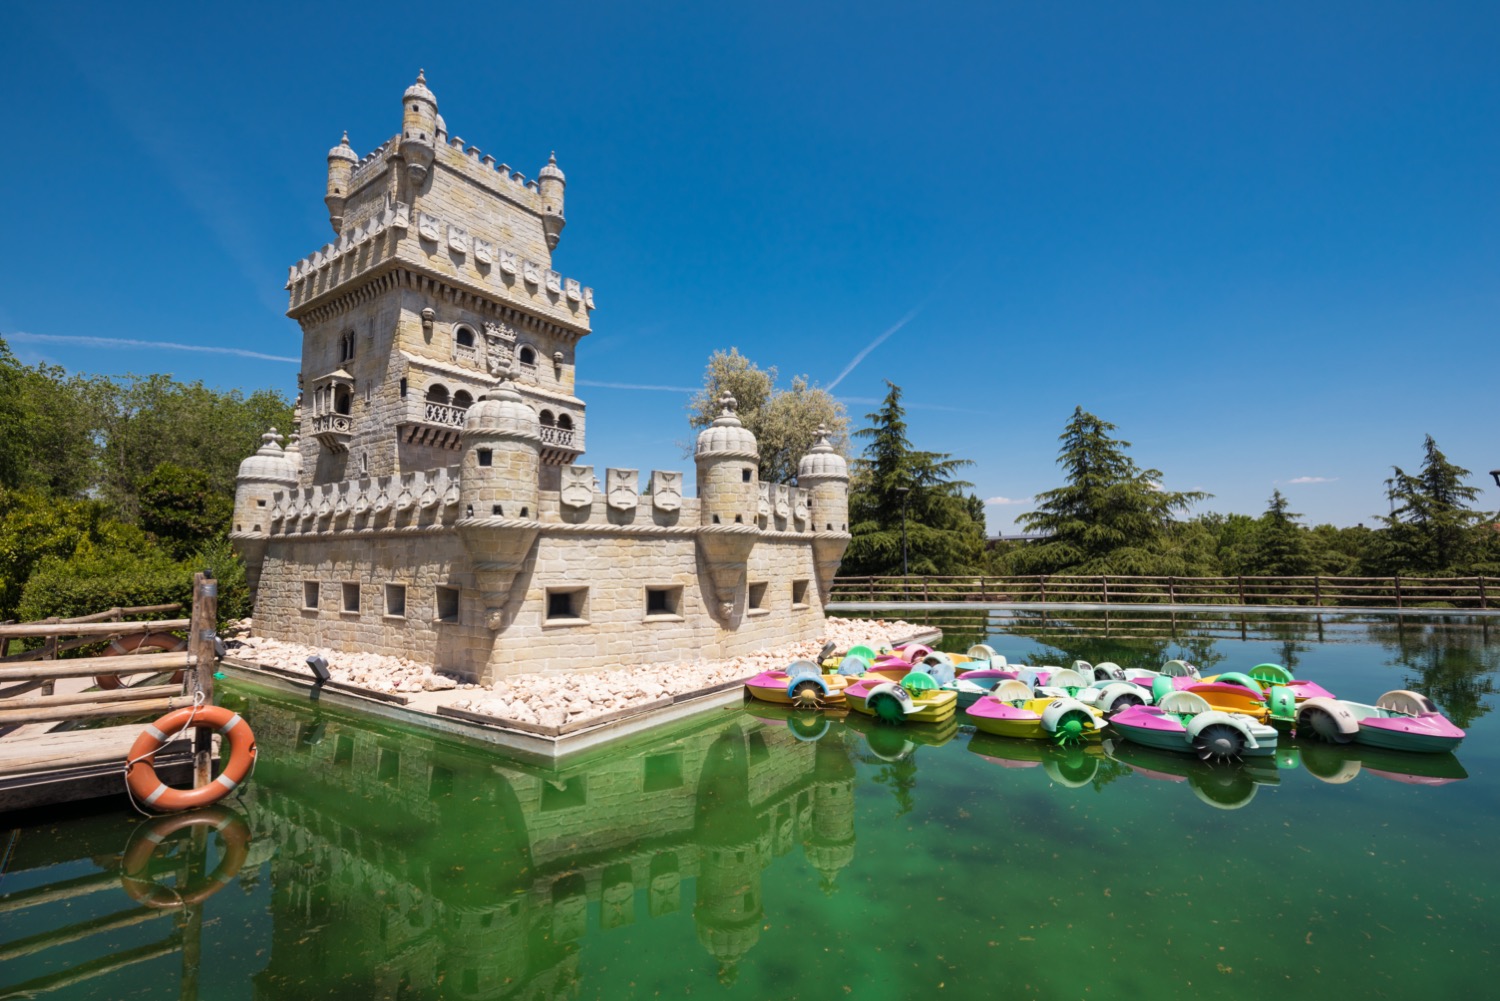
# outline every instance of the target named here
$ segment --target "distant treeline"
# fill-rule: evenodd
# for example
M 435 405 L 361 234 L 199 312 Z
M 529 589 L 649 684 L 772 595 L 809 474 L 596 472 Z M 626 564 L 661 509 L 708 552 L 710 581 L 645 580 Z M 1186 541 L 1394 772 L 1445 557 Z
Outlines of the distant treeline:
M 72 374 L 51 365 L 21 365 L 0 337 L 0 619 L 78 615 L 118 605 L 147 605 L 189 599 L 192 572 L 207 568 L 221 578 L 220 609 L 226 619 L 249 614 L 242 570 L 226 542 L 238 463 L 255 450 L 268 426 L 289 430 L 293 409 L 282 395 L 268 391 L 221 391 L 161 375 L 112 377 Z

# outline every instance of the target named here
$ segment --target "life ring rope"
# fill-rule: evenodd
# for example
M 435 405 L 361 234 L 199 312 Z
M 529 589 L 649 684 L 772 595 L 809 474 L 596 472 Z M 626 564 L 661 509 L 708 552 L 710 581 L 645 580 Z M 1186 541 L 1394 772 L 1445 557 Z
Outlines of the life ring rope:
M 133 808 L 144 816 L 150 816 L 141 804 L 161 810 L 176 811 L 216 803 L 252 777 L 257 759 L 255 739 L 248 724 L 237 714 L 218 706 L 206 705 L 203 690 L 194 692 L 192 707 L 173 711 L 148 725 L 132 747 L 123 769 L 127 793 Z M 231 758 L 224 771 L 207 785 L 189 790 L 176 789 L 165 784 L 156 774 L 153 762 L 157 753 L 192 729 L 211 726 L 229 741 Z

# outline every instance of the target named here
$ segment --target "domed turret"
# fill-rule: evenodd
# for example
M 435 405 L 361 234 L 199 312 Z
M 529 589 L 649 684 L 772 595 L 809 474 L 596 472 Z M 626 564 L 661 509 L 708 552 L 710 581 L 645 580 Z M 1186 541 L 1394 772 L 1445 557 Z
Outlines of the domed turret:
M 744 585 L 748 558 L 759 534 L 755 520 L 758 507 L 758 442 L 735 414 L 737 402 L 727 391 L 720 397 L 721 415 L 698 435 L 695 451 L 698 496 L 700 500 L 700 527 L 698 538 L 701 559 L 713 582 L 719 618 L 729 621 Z
M 236 482 L 235 498 L 230 539 L 246 565 L 248 583 L 253 589 L 257 585 L 269 538 L 273 494 L 297 487 L 298 469 L 278 445 L 281 437 L 273 426 L 262 438 L 262 446 L 240 464 Z
M 814 533 L 813 546 L 816 574 L 821 594 L 826 598 L 833 578 L 850 541 L 848 530 L 848 491 L 849 475 L 847 461 L 831 446 L 829 428 L 820 425 L 816 444 L 799 462 L 798 485 L 809 490 L 810 519 Z
M 400 151 L 401 158 L 406 162 L 408 175 L 415 189 L 425 178 L 434 158 L 438 128 L 438 113 L 437 100 L 426 84 L 424 71 L 419 70 L 417 81 L 407 89 L 403 97 L 403 123 Z
M 539 190 L 542 197 L 544 215 L 543 222 L 548 247 L 555 250 L 565 223 L 564 212 L 564 194 L 566 183 L 565 175 L 557 165 L 555 151 L 538 174 Z
M 497 386 L 468 408 L 461 434 L 459 501 L 461 517 L 456 526 L 470 556 L 484 597 L 491 628 L 499 628 L 511 585 L 538 534 L 538 475 L 542 443 L 539 416 L 514 388 L 508 369 Z
M 325 198 L 331 224 L 336 236 L 341 234 L 344 211 L 351 184 L 353 170 L 359 159 L 349 144 L 346 130 L 340 143 L 328 151 L 327 159 L 328 167 L 327 186 Z

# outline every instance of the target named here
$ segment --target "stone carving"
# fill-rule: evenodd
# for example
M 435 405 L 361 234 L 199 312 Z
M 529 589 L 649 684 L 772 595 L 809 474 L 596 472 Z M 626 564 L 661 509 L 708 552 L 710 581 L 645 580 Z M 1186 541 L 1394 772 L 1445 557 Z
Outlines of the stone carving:
M 465 230 L 450 224 L 447 231 L 449 248 L 454 252 L 461 255 L 469 253 L 469 234 Z
M 418 499 L 418 505 L 423 510 L 430 510 L 436 507 L 439 502 L 439 496 L 434 487 L 433 481 L 429 479 L 426 484 L 424 489 Z
M 787 519 L 790 514 L 790 487 L 786 484 L 774 484 L 774 513 L 778 519 Z
M 565 280 L 566 293 L 567 297 L 572 301 L 576 302 L 581 300 L 581 287 L 578 280 L 569 278 Z
M 509 250 L 501 249 L 499 252 L 499 267 L 502 272 L 509 275 L 515 275 L 518 269 L 517 265 L 518 259 L 516 253 Z
M 591 287 L 585 287 L 583 291 L 584 301 L 587 308 L 591 310 L 595 308 L 594 291 Z
M 418 233 L 421 238 L 433 242 L 438 242 L 440 236 L 438 219 L 424 212 L 418 212 Z
M 397 203 L 390 224 L 391 228 L 404 231 L 409 228 L 410 212 L 409 206 L 404 203 Z
M 338 490 L 334 507 L 333 512 L 335 518 L 344 518 L 349 512 L 349 506 L 347 500 L 347 484 L 342 484 Z
M 594 494 L 593 466 L 575 466 L 564 466 L 561 471 L 561 481 L 560 498 L 563 505 L 572 508 L 581 508 L 591 505 Z
M 562 276 L 557 272 L 548 268 L 546 271 L 546 287 L 548 291 L 555 293 L 560 293 Z
M 367 482 L 362 481 L 357 488 L 357 493 L 352 506 L 353 513 L 357 516 L 364 516 L 370 511 L 370 504 L 367 491 L 368 486 Z
M 447 487 L 443 494 L 442 503 L 445 508 L 454 508 L 458 506 L 460 499 L 459 485 L 456 477 L 449 477 Z
M 486 366 L 490 374 L 497 377 L 503 372 L 509 369 L 512 355 L 512 349 L 500 335 L 492 335 L 489 331 L 495 324 L 486 324 L 485 342 L 486 352 L 485 358 Z M 512 333 L 511 339 L 515 338 Z
M 387 494 L 384 482 L 380 486 L 379 491 L 372 506 L 373 511 L 377 515 L 381 515 L 388 511 L 391 506 L 391 502 Z
M 638 470 L 608 468 L 606 477 L 607 487 L 606 495 L 609 506 L 618 510 L 634 510 L 638 503 Z
M 809 501 L 810 493 L 808 488 L 794 488 L 793 495 L 793 514 L 796 521 L 805 522 L 809 515 Z
M 540 284 L 541 279 L 539 265 L 529 260 L 523 260 L 523 274 L 524 280 L 527 284 L 534 285 Z
M 772 511 L 771 502 L 770 483 L 761 481 L 758 485 L 758 516 L 762 518 L 769 518 Z
M 682 472 L 673 472 L 653 470 L 650 479 L 650 491 L 654 508 L 664 512 L 676 512 L 681 508 L 683 476 Z
M 401 485 L 401 489 L 395 501 L 394 506 L 398 512 L 404 512 L 410 510 L 414 505 L 416 501 L 409 488 L 409 480 L 404 476 Z
M 474 254 L 475 260 L 479 263 L 487 266 L 493 264 L 493 245 L 487 241 L 476 239 L 474 241 Z

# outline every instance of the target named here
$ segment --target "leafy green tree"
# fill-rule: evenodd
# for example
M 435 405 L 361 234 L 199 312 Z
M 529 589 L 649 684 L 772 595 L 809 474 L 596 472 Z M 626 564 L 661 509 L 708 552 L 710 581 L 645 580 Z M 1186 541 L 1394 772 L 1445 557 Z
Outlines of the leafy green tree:
M 1166 491 L 1161 485 L 1162 473 L 1154 469 L 1140 469 L 1126 452 L 1130 443 L 1109 437 L 1117 427 L 1077 407 L 1060 437 L 1059 464 L 1065 472 L 1066 484 L 1037 496 L 1038 509 L 1017 519 L 1026 530 L 1050 536 L 1046 541 L 1021 548 L 1014 554 L 1017 573 L 1072 572 L 1086 574 L 1185 574 L 1187 564 L 1180 553 L 1172 553 L 1170 530 L 1175 516 L 1209 495 L 1195 491 Z
M 184 557 L 227 529 L 233 510 L 233 496 L 215 490 L 207 473 L 198 469 L 188 469 L 170 462 L 165 462 L 158 465 L 139 485 L 140 526 L 175 557 Z
M 119 551 L 138 556 L 150 552 L 151 544 L 138 528 L 120 523 L 112 518 L 107 505 L 91 500 L 75 501 L 52 497 L 35 490 L 7 490 L 0 487 L 0 618 L 14 618 L 24 588 L 39 565 L 47 561 L 68 560 L 78 554 Z
M 910 572 L 915 575 L 948 575 L 974 572 L 984 566 L 984 522 L 973 517 L 977 499 L 964 493 L 971 484 L 954 478 L 958 470 L 972 464 L 969 460 L 955 459 L 948 454 L 916 450 L 909 443 L 900 387 L 888 381 L 889 391 L 880 410 L 866 416 L 872 425 L 854 433 L 868 442 L 863 456 L 854 463 L 850 501 L 851 544 L 844 557 L 842 572 L 851 575 L 889 575 L 901 573 L 903 517 L 907 534 Z
M 1386 528 L 1376 560 L 1384 565 L 1384 572 L 1419 575 L 1463 572 L 1469 560 L 1472 538 L 1470 530 L 1483 516 L 1471 507 L 1480 490 L 1465 483 L 1470 471 L 1448 461 L 1430 435 L 1425 436 L 1423 465 L 1414 476 L 1397 465 L 1385 485 L 1391 508 L 1390 515 L 1380 517 Z
M 819 425 L 828 427 L 833 446 L 846 454 L 849 420 L 844 406 L 823 388 L 812 386 L 804 375 L 793 378 L 789 389 L 778 388 L 776 367 L 763 370 L 733 348 L 729 352 L 717 351 L 712 355 L 705 371 L 703 388 L 689 401 L 690 424 L 695 430 L 708 426 L 720 415 L 719 399 L 726 390 L 736 401 L 738 418 L 756 436 L 759 446 L 759 477 L 764 482 L 785 483 L 794 480 L 800 459 L 816 442 Z

